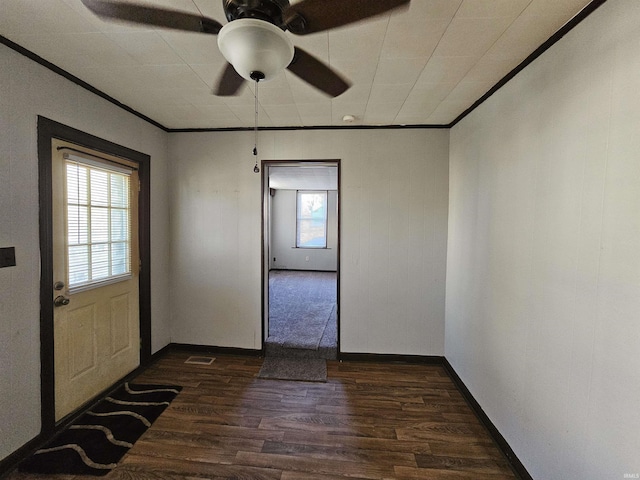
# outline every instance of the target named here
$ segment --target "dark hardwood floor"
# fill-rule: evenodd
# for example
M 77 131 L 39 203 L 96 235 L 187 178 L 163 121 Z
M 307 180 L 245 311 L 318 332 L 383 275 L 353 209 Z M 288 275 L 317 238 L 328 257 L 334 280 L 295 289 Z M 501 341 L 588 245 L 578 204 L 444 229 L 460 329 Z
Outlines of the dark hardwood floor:
M 134 381 L 141 383 L 178 384 L 185 388 L 125 456 L 118 467 L 102 479 L 169 479 L 173 480 L 218 479 L 328 480 L 363 479 L 425 479 L 434 480 L 467 479 L 512 479 L 517 478 L 499 449 L 465 401 L 442 366 L 365 362 L 328 362 L 328 383 L 310 383 L 256 379 L 262 358 L 219 355 L 210 366 L 183 363 L 192 353 L 173 352 L 162 358 Z M 7 477 L 12 480 L 52 478 L 15 472 Z M 61 480 L 89 480 L 97 477 L 72 476 L 54 476 Z

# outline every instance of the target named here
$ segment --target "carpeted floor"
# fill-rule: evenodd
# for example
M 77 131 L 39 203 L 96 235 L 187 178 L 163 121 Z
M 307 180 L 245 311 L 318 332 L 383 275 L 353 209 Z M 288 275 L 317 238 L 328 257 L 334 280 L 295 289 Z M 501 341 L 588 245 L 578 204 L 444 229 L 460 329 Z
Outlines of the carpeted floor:
M 311 358 L 335 359 L 337 355 L 337 276 L 335 272 L 320 272 L 272 270 L 269 277 L 269 335 L 266 341 L 266 355 L 270 357 Z

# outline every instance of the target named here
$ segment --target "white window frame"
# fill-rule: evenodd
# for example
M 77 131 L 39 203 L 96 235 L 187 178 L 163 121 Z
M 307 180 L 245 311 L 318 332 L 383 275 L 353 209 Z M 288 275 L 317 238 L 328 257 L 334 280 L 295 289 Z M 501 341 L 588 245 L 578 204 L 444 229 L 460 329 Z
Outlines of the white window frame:
M 81 156 L 65 153 L 63 157 L 65 161 L 64 174 L 65 208 L 65 256 L 68 275 L 67 281 L 69 293 L 76 293 L 127 280 L 132 277 L 132 245 L 131 176 L 133 169 L 122 165 L 112 163 L 95 157 Z M 72 201 L 69 183 L 68 169 L 74 165 L 93 171 L 99 171 L 107 174 L 107 203 L 99 205 L 92 203 L 91 194 L 90 174 L 86 187 L 86 200 L 83 204 L 80 200 L 80 189 L 76 193 L 76 202 Z M 87 246 L 87 260 L 86 265 L 87 280 L 75 283 L 71 278 L 71 247 Z M 86 242 L 72 242 L 69 234 L 70 226 L 69 209 L 75 206 L 79 211 L 75 218 L 80 218 L 79 209 L 86 208 Z M 107 240 L 94 242 L 92 238 L 91 218 L 93 209 L 106 210 L 107 222 Z M 107 264 L 108 274 L 93 278 L 92 246 L 107 245 Z M 125 206 L 114 206 L 112 196 L 111 183 L 114 175 L 126 178 L 126 201 Z M 113 213 L 117 210 L 125 213 L 127 222 L 125 240 L 114 240 L 112 227 Z M 124 244 L 126 253 L 124 272 L 113 274 L 114 265 L 113 247 L 117 244 Z
M 296 237 L 295 242 L 296 248 L 313 249 L 326 249 L 328 240 L 328 191 L 324 190 L 296 190 Z M 323 236 L 323 245 L 308 245 L 301 242 L 301 222 L 312 220 L 312 218 L 301 218 L 301 196 L 306 194 L 319 195 L 324 195 L 324 213 Z

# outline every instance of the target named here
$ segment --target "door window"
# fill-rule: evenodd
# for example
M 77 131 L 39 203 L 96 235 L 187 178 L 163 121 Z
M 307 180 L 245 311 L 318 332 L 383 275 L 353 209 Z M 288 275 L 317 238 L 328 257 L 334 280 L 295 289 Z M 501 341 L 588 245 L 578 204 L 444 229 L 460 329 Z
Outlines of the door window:
M 110 166 L 73 155 L 65 154 L 65 178 L 66 196 L 68 285 L 70 291 L 78 291 L 109 283 L 126 279 L 131 276 L 131 234 L 130 179 L 131 171 L 123 167 Z

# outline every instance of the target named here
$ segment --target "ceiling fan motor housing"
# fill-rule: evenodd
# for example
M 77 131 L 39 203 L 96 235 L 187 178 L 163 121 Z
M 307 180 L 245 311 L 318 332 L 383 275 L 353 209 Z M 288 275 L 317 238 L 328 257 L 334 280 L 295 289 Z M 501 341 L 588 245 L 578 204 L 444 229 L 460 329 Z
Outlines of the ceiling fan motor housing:
M 290 39 L 284 31 L 268 22 L 252 18 L 245 18 L 236 20 L 225 25 L 218 34 L 218 46 L 225 59 L 231 64 L 239 75 L 248 80 L 261 80 L 268 81 L 274 78 L 284 70 L 292 61 L 294 54 L 294 48 Z
M 117 0 L 81 0 L 86 7 L 99 17 L 106 20 L 116 20 L 182 31 L 218 35 L 218 47 L 228 63 L 214 90 L 217 95 L 224 96 L 236 95 L 245 79 L 257 82 L 270 80 L 286 69 L 304 81 L 332 97 L 337 97 L 351 86 L 325 63 L 304 50 L 294 46 L 289 34 L 304 35 L 326 31 L 366 19 L 409 4 L 411 0 L 301 0 L 290 4 L 290 0 L 221 0 L 228 23 L 224 26 L 215 19 L 192 13 L 131 2 L 121 2 Z
M 283 24 L 283 12 L 289 5 L 289 0 L 223 0 L 223 6 L 227 20 L 230 22 L 234 20 L 245 18 L 251 18 L 263 20 L 273 24 L 280 28 L 284 29 Z

